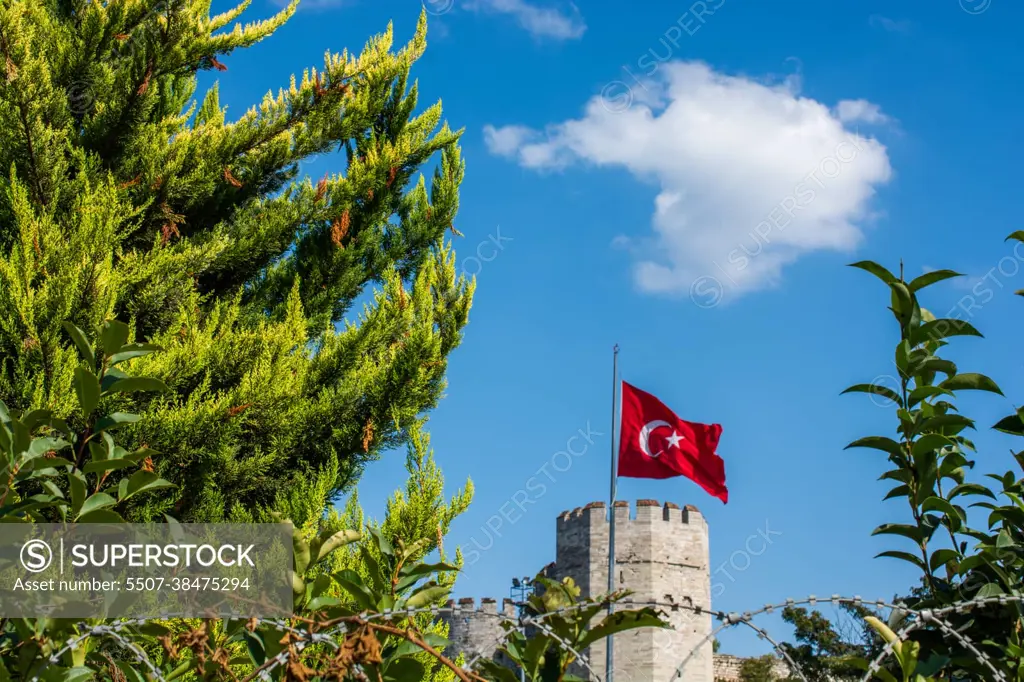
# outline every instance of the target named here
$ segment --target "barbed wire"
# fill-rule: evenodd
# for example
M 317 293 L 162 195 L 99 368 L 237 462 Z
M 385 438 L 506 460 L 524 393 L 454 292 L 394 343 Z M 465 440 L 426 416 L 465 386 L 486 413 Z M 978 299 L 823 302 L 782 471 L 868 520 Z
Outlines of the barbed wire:
M 823 604 L 869 606 L 901 612 L 912 619 L 894 632 L 899 643 L 911 633 L 933 623 L 947 637 L 955 639 L 1001 682 L 1007 682 L 1007 678 L 972 640 L 950 624 L 945 617 L 981 607 L 1024 603 L 1024 596 L 1002 595 L 965 600 L 937 609 L 913 609 L 902 603 L 833 595 L 825 599 L 812 595 L 802 599 L 788 599 L 746 612 L 727 612 L 684 603 L 625 599 L 613 603 L 621 609 L 649 608 L 690 611 L 698 615 L 708 615 L 722 622 L 691 647 L 672 675 L 672 680 L 682 677 L 685 668 L 703 647 L 712 641 L 721 631 L 741 624 L 752 629 L 761 639 L 765 639 L 782 658 L 792 673 L 807 681 L 801 666 L 791 658 L 783 644 L 777 641 L 763 628 L 751 622 L 754 618 L 788 607 Z M 482 659 L 489 659 L 506 645 L 508 639 L 517 629 L 536 628 L 548 636 L 569 653 L 599 682 L 601 678 L 584 652 L 577 651 L 544 622 L 550 618 L 567 615 L 602 602 L 579 602 L 539 614 L 511 615 L 455 605 L 449 606 L 433 605 L 407 609 L 392 609 L 356 614 L 360 622 L 371 623 L 402 618 L 411 619 L 419 615 L 493 618 L 512 625 L 495 639 L 493 648 L 478 651 L 461 669 L 472 673 Z M 48 663 L 57 664 L 63 655 L 73 650 L 90 638 L 107 639 L 131 652 L 138 663 L 144 666 L 154 682 L 167 680 L 149 657 L 124 631 L 144 625 L 156 619 L 130 618 L 102 624 L 80 623 L 81 632 L 48 657 Z M 309 645 L 326 644 L 336 650 L 340 647 L 337 639 L 350 631 L 352 623 L 344 623 L 316 632 L 298 627 L 288 620 L 275 618 L 254 618 L 249 621 L 255 627 L 264 626 L 295 637 L 295 651 L 301 651 Z M 288 662 L 291 650 L 285 649 L 263 663 L 257 674 L 261 679 L 270 679 L 273 669 Z M 887 643 L 870 664 L 861 681 L 868 682 L 894 650 L 893 643 Z M 184 615 L 161 614 L 162 619 L 188 616 Z M 30 677 L 30 682 L 39 680 L 41 671 Z

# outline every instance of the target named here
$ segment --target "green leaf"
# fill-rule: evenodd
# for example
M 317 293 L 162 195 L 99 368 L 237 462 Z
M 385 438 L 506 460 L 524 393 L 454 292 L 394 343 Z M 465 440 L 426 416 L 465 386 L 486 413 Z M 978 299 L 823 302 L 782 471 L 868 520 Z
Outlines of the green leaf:
M 9 422 L 9 426 L 11 430 L 11 437 L 12 443 L 11 448 L 14 454 L 17 455 L 26 452 L 31 446 L 31 433 L 21 421 L 15 419 Z
M 108 366 L 113 366 L 129 360 L 163 350 L 163 348 L 155 344 L 143 343 L 135 343 L 121 346 L 118 351 L 111 356 L 108 361 Z
M 900 372 L 902 376 L 907 376 L 907 371 L 910 364 L 910 358 L 911 348 L 909 340 L 903 340 L 897 345 L 895 353 L 894 361 L 897 368 Z
M 955 375 L 945 380 L 939 384 L 940 387 L 951 391 L 964 390 L 978 390 L 992 392 L 1002 396 L 1003 394 L 999 387 L 991 379 L 981 374 L 975 373 L 964 373 Z
M 323 559 L 336 550 L 341 547 L 361 540 L 362 534 L 357 531 L 348 529 L 336 532 L 332 532 L 328 531 L 321 534 L 316 544 L 316 556 L 312 563 L 316 563 Z
M 128 378 L 129 375 L 118 369 L 113 367 L 106 370 L 100 382 L 101 390 L 105 392 L 113 384 L 122 379 Z
M 1024 436 L 1024 420 L 1020 413 L 1024 408 L 1021 409 L 1018 413 L 1007 416 L 1002 419 L 991 428 L 1011 435 Z
M 421 636 L 424 642 L 430 646 L 438 650 L 442 650 L 450 645 L 450 641 L 446 638 L 436 633 L 430 632 L 424 632 Z
M 850 387 L 842 391 L 840 395 L 857 392 L 878 395 L 884 397 L 898 405 L 903 407 L 903 402 L 901 396 L 892 389 L 876 384 L 859 384 Z
M 254 664 L 258 667 L 263 665 L 266 660 L 266 652 L 264 647 L 261 633 L 257 631 L 253 632 L 243 631 L 242 636 L 245 642 L 247 650 Z
M 911 454 L 914 458 L 918 458 L 924 455 L 953 444 L 951 439 L 943 435 L 931 433 L 922 436 L 912 443 Z
M 482 659 L 479 663 L 483 673 L 485 673 L 485 679 L 490 679 L 496 682 L 520 682 L 519 676 L 506 666 L 487 659 Z M 526 679 L 539 679 L 529 677 Z
M 999 596 L 1005 593 L 1001 586 L 996 583 L 992 583 L 990 582 L 981 587 L 975 595 L 974 599 L 980 599 Z
M 879 264 L 872 261 L 860 261 L 855 263 L 849 264 L 849 267 L 853 267 L 861 269 L 874 275 L 887 284 L 898 281 L 896 277 L 884 267 Z
M 45 682 L 87 682 L 94 679 L 95 671 L 87 667 L 82 666 L 78 666 L 70 668 L 64 668 L 57 666 L 48 666 L 42 674 L 41 679 Z M 2 673 L 0 673 L 0 679 L 4 679 Z
M 948 656 L 932 653 L 927 660 L 919 662 L 915 670 L 916 674 L 927 678 L 938 674 L 951 660 Z
M 923 571 L 927 572 L 927 570 L 922 559 L 907 552 L 894 550 L 888 550 L 875 555 L 875 558 L 887 557 L 890 558 L 896 558 L 913 564 Z
M 295 572 L 300 576 L 304 575 L 310 564 L 311 558 L 311 550 L 309 545 L 302 536 L 302 531 L 297 528 L 293 528 L 293 553 Z
M 913 525 L 903 524 L 888 523 L 878 526 L 872 533 L 872 535 L 897 535 L 908 538 L 916 542 L 920 543 L 925 535 L 925 530 Z
M 332 579 L 329 575 L 321 574 L 316 577 L 313 581 L 306 584 L 306 597 L 311 600 L 321 596 L 332 585 Z
M 82 330 L 70 322 L 64 322 L 63 327 L 69 335 L 83 358 L 91 367 L 95 366 L 95 356 L 93 348 L 86 338 Z
M 952 392 L 932 385 L 919 386 L 910 392 L 908 398 L 908 402 L 909 406 L 913 406 L 922 401 L 934 396 L 939 395 L 953 396 Z
M 84 514 L 76 519 L 76 523 L 90 523 L 119 524 L 124 523 L 123 517 L 112 510 L 106 509 L 98 509 Z
M 393 547 L 389 541 L 383 535 L 379 529 L 371 526 L 366 529 L 373 537 L 381 554 L 386 557 L 393 557 L 395 552 Z
M 869 436 L 854 441 L 843 449 L 860 448 L 870 448 L 896 455 L 901 454 L 905 454 L 900 444 L 890 438 L 878 436 Z
M 963 520 L 961 513 L 947 500 L 943 498 L 935 496 L 931 496 L 924 500 L 921 506 L 922 512 L 936 511 L 940 511 L 949 517 Z
M 910 495 L 910 490 L 909 485 L 903 484 L 893 488 L 887 493 L 883 499 L 883 501 L 898 497 L 906 497 Z
M 50 451 L 58 452 L 66 448 L 70 447 L 70 443 L 61 439 L 55 438 L 42 437 L 33 439 L 26 453 L 31 457 L 41 456 Z
M 86 473 L 99 473 L 129 468 L 137 465 L 129 459 L 114 459 L 112 460 L 90 461 L 81 468 Z
M 42 424 L 47 424 L 52 418 L 52 413 L 50 410 L 36 409 L 22 415 L 20 421 L 31 431 L 35 429 Z
M 931 556 L 929 560 L 929 568 L 931 572 L 935 572 L 936 570 L 952 561 L 954 561 L 960 556 L 954 549 L 944 548 L 935 551 Z
M 127 682 L 147 682 L 146 677 L 136 668 L 134 663 L 123 661 L 117 661 L 116 664 L 118 668 L 122 671 Z
M 924 420 L 920 426 L 920 431 L 931 431 L 953 427 L 957 430 L 951 435 L 954 435 L 964 428 L 975 429 L 974 421 L 968 418 L 958 414 L 943 414 Z
M 643 607 L 643 609 L 613 612 L 594 627 L 587 631 L 578 643 L 579 648 L 584 648 L 595 642 L 615 634 L 640 628 L 666 628 L 671 627 L 652 609 Z
M 326 596 L 320 596 L 314 598 L 307 603 L 305 608 L 309 611 L 314 611 L 344 604 L 341 600 L 336 597 Z
M 1004 242 L 1012 239 L 1017 241 L 1024 242 L 1024 230 L 1019 230 L 1012 233 L 1004 239 Z
M 876 616 L 866 616 L 864 619 L 893 649 L 894 653 L 898 656 L 901 656 L 901 647 L 902 641 L 886 624 L 881 622 Z
M 81 472 L 73 471 L 68 477 L 69 488 L 72 508 L 77 514 L 85 500 L 87 492 L 86 482 L 84 477 Z
M 77 367 L 74 372 L 74 377 L 73 384 L 84 415 L 87 419 L 98 405 L 100 398 L 100 388 L 99 381 L 93 373 L 84 367 Z
M 97 421 L 95 428 L 95 432 L 107 431 L 112 430 L 121 426 L 139 421 L 140 417 L 134 414 L 120 413 L 113 413 Z
M 428 584 L 416 591 L 406 602 L 407 608 L 419 608 L 435 602 L 446 596 L 450 593 L 450 588 L 436 585 L 431 586 L 428 582 Z
M 158 379 L 145 377 L 128 377 L 116 381 L 107 388 L 105 394 L 140 392 L 168 392 L 169 389 L 164 382 Z
M 949 279 L 963 276 L 962 274 L 947 269 L 937 270 L 926 273 L 912 280 L 908 286 L 911 291 L 915 292 L 939 282 Z
M 986 487 L 980 484 L 974 483 L 963 483 L 956 486 L 948 492 L 947 499 L 951 500 L 960 495 L 982 495 L 990 498 L 996 500 L 996 496 Z
M 105 356 L 111 356 L 118 352 L 126 342 L 130 334 L 130 330 L 128 326 L 122 322 L 115 320 L 110 320 L 104 324 L 101 333 L 101 343 Z
M 943 318 L 925 323 L 913 331 L 911 338 L 911 343 L 915 347 L 930 341 L 938 341 L 955 336 L 967 336 L 984 337 L 970 322 L 951 318 Z
M 96 672 L 84 666 L 78 666 L 71 669 L 66 673 L 61 682 L 86 682 L 91 679 Z
M 888 283 L 892 292 L 892 309 L 898 320 L 903 324 L 910 320 L 914 309 L 914 301 L 913 296 L 905 284 L 899 281 L 895 281 Z
M 398 682 L 404 682 L 427 679 L 426 672 L 424 665 L 414 658 L 408 657 L 404 657 L 391 662 L 385 669 L 383 675 L 383 680 Z
M 146 622 L 135 627 L 140 633 L 150 637 L 161 637 L 172 633 L 173 631 L 169 628 L 159 623 L 153 622 Z
M 353 597 L 360 609 L 371 611 L 376 610 L 376 601 L 373 595 L 367 587 L 363 585 L 362 580 L 359 575 L 349 569 L 344 569 L 333 576 L 338 585 Z
M 78 514 L 76 521 L 90 512 L 111 507 L 117 504 L 117 500 L 105 493 L 100 492 L 92 495 L 85 500 Z
M 119 497 L 120 501 L 124 501 L 139 493 L 161 489 L 171 488 L 175 487 L 175 485 L 161 478 L 155 473 L 143 470 L 139 470 L 128 479 L 123 479 L 120 485 L 124 490 L 119 489 Z
M 437 573 L 459 571 L 458 567 L 444 563 L 437 563 L 431 564 L 422 563 L 411 565 L 404 565 L 399 574 L 404 577 L 421 577 L 427 575 L 432 575 Z
M 1008 547 L 1012 547 L 1016 544 L 1008 531 L 1005 528 L 1000 530 L 996 540 L 996 547 L 1001 549 Z
M 923 376 L 926 373 L 941 372 L 949 377 L 957 374 L 957 366 L 953 362 L 939 357 L 931 356 L 922 361 L 917 369 L 918 374 Z M 919 382 L 922 383 L 931 383 L 929 382 Z
M 291 579 L 293 591 L 296 600 L 304 599 L 305 595 L 305 590 L 306 584 L 304 578 L 294 571 L 291 571 Z
M 902 651 L 903 657 L 901 661 L 901 666 L 904 671 L 905 675 L 911 675 L 917 666 L 918 657 L 920 652 L 920 643 L 913 640 L 905 640 L 902 646 Z M 924 682 L 926 681 L 916 679 L 916 676 L 913 676 L 914 682 Z

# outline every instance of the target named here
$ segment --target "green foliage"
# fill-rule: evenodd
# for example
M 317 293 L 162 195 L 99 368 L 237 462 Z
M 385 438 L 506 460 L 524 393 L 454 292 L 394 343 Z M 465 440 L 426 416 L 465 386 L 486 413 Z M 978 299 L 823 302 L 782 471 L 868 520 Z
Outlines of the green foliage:
M 918 303 L 918 294 L 936 282 L 959 276 L 951 271 L 931 272 L 908 283 L 874 262 L 853 264 L 881 279 L 890 290 L 891 309 L 901 332 L 894 358 L 901 384 L 896 391 L 859 384 L 846 391 L 883 394 L 895 403 L 898 437 L 873 436 L 860 439 L 848 445 L 882 451 L 891 467 L 880 477 L 895 484 L 885 499 L 904 499 L 910 513 L 909 522 L 883 524 L 873 532 L 905 541 L 909 548 L 887 550 L 878 555 L 912 563 L 922 574 L 922 587 L 906 602 L 910 608 L 937 609 L 963 600 L 1024 595 L 1024 480 L 1012 471 L 986 477 L 999 483 L 997 488 L 966 479 L 975 462 L 967 457 L 976 449 L 964 432 L 975 429 L 975 421 L 958 413 L 954 400 L 960 392 L 970 390 L 1003 395 L 996 382 L 981 374 L 960 372 L 956 364 L 937 355 L 953 336 L 982 336 L 971 324 L 960 320 L 938 320 Z M 1024 615 L 1020 602 L 991 605 L 947 616 L 952 626 L 978 645 L 1009 679 L 1022 679 Z M 916 630 L 897 655 L 905 680 L 954 675 L 987 678 L 992 672 L 957 640 L 945 638 L 937 625 Z M 1002 420 L 994 427 L 1009 434 L 1024 435 L 1024 423 L 1019 412 Z M 988 510 L 985 526 L 975 527 L 967 509 Z M 1024 451 L 1013 455 L 1018 468 L 1024 468 Z M 869 621 L 877 632 L 888 638 L 878 619 Z M 879 675 L 888 680 L 893 674 L 883 671 Z M 1020 232 L 1011 238 L 1024 239 Z
M 740 682 L 775 682 L 779 679 L 775 672 L 775 664 L 777 659 L 773 656 L 769 654 L 763 656 L 745 659 L 741 665 L 738 675 Z
M 134 521 L 158 520 L 165 512 L 185 521 L 268 521 L 276 511 L 303 525 L 355 484 L 365 464 L 406 443 L 414 426 L 442 395 L 448 354 L 459 345 L 474 286 L 456 274 L 454 254 L 443 238 L 455 221 L 464 169 L 456 133 L 443 124 L 439 104 L 418 111 L 418 91 L 409 74 L 426 47 L 426 13 L 408 45 L 392 51 L 392 28 L 371 39 L 360 54 L 328 54 L 321 69 L 310 68 L 233 121 L 227 119 L 216 87 L 196 94 L 198 71 L 225 71 L 235 52 L 269 38 L 295 11 L 295 2 L 269 19 L 243 25 L 237 21 L 249 2 L 211 17 L 209 0 L 113 0 L 109 2 L 14 0 L 0 4 L 0 354 L 0 400 L 21 414 L 43 409 L 81 433 L 96 391 L 76 374 L 80 355 L 63 330 L 68 321 L 92 337 L 112 318 L 127 322 L 125 343 L 146 340 L 166 349 L 156 357 L 125 351 L 118 366 L 167 384 L 162 393 L 123 391 L 109 403 L 143 418 L 120 428 L 119 438 L 129 452 L 148 447 L 161 451 L 155 473 L 178 486 L 179 496 L 134 497 L 123 512 Z M 337 149 L 345 152 L 340 172 L 315 181 L 298 174 L 301 161 Z M 420 170 L 435 157 L 439 162 L 428 185 Z M 358 316 L 355 301 L 368 301 Z
M 645 627 L 670 628 L 659 612 L 649 607 L 632 610 L 613 611 L 610 615 L 599 617 L 610 605 L 628 597 L 631 593 L 623 591 L 596 598 L 580 599 L 580 588 L 568 577 L 559 582 L 538 574 L 533 580 L 536 591 L 527 598 L 526 613 L 535 616 L 542 614 L 553 614 L 533 622 L 530 635 L 508 622 L 501 623 L 508 635 L 500 651 L 525 674 L 526 679 L 535 682 L 581 682 L 582 678 L 573 672 L 570 667 L 577 659 L 576 652 L 582 652 L 595 642 L 618 633 Z M 481 664 L 486 676 L 499 682 L 518 682 L 518 675 L 499 663 L 484 659 Z
M 447 601 L 458 565 L 443 562 L 444 549 L 438 546 L 441 530 L 468 502 L 468 490 L 457 493 L 448 504 L 425 505 L 426 499 L 437 501 L 441 475 L 433 465 L 427 438 L 420 434 L 410 452 L 406 495 L 396 493 L 383 524 L 367 524 L 365 534 L 324 524 L 307 528 L 293 527 L 295 616 L 281 626 L 271 621 L 194 619 L 121 625 L 122 640 L 86 630 L 97 621 L 77 623 L 39 619 L 13 619 L 0 623 L 0 679 L 25 680 L 40 672 L 43 680 L 116 679 L 143 680 L 149 665 L 168 680 L 240 680 L 265 672 L 273 680 L 375 679 L 390 682 L 461 680 L 465 682 L 483 679 L 461 669 L 462 659 L 451 660 L 441 653 L 449 643 L 429 612 L 410 614 L 405 609 L 421 609 Z M 591 621 L 610 603 L 628 595 L 622 592 L 607 599 L 585 600 L 581 609 L 570 609 L 543 621 L 545 629 L 529 639 L 517 633 L 510 638 L 507 651 L 525 651 L 522 661 L 531 667 L 531 679 L 553 681 L 577 679 L 566 671 L 575 658 L 563 646 L 581 650 L 600 638 L 637 627 L 667 627 L 653 610 L 620 611 L 592 625 Z M 546 593 L 531 598 L 530 607 L 536 613 L 562 609 L 576 603 L 580 591 L 574 585 L 538 578 Z M 400 534 L 387 536 L 399 521 L 417 518 L 425 522 L 411 528 L 431 529 L 426 510 L 434 510 L 433 532 L 408 542 Z M 147 667 L 127 657 L 125 641 L 146 653 Z M 10 420 L 5 425 L 6 443 L 20 427 Z M 427 563 L 422 559 L 435 550 L 442 554 L 441 562 Z M 311 643 L 297 633 L 316 633 L 327 638 Z M 508 670 L 495 668 L 493 679 L 505 680 Z M 74 649 L 63 646 L 71 638 L 82 638 Z M 283 655 L 284 665 L 272 664 Z
M 446 502 L 444 498 L 444 479 L 434 460 L 429 435 L 417 425 L 411 432 L 406 463 L 408 477 L 403 491 L 396 491 L 388 502 L 383 522 L 366 522 L 356 493 L 352 494 L 342 514 L 331 511 L 326 519 L 320 522 L 321 527 L 370 529 L 361 542 L 348 545 L 334 554 L 324 568 L 324 572 L 353 571 L 378 589 L 390 589 L 381 572 L 383 561 L 376 538 L 378 535 L 393 545 L 408 543 L 413 549 L 409 560 L 420 562 L 437 553 L 435 581 L 445 592 L 431 603 L 437 606 L 444 606 L 463 563 L 461 552 L 457 547 L 450 561 L 442 543 L 453 520 L 467 509 L 472 498 L 473 488 L 471 480 Z M 428 671 L 432 682 L 453 682 L 454 673 L 428 653 L 420 653 L 416 658 Z M 414 616 L 412 620 L 420 632 L 446 637 L 448 625 L 425 612 Z M 442 565 L 451 565 L 452 570 L 441 569 Z
M 145 448 L 130 452 L 115 443 L 112 433 L 138 419 L 137 415 L 100 409 L 124 393 L 166 391 L 167 387 L 157 379 L 130 376 L 118 368 L 126 354 L 141 356 L 158 351 L 158 347 L 147 344 L 127 343 L 128 327 L 118 321 L 103 325 L 100 344 L 94 349 L 80 329 L 67 323 L 66 330 L 82 356 L 82 363 L 74 369 L 74 385 L 82 413 L 83 430 L 78 431 L 48 410 L 35 410 L 25 413 L 11 410 L 0 400 L 0 473 L 3 483 L 0 493 L 0 523 L 61 522 L 92 523 L 115 523 L 125 521 L 120 512 L 132 499 L 174 486 L 153 472 L 154 450 Z
M 841 620 L 831 621 L 817 610 L 811 611 L 803 607 L 787 606 L 782 611 L 782 619 L 794 628 L 794 638 L 799 644 L 782 643 L 781 647 L 798 668 L 808 682 L 823 682 L 849 680 L 859 680 L 863 674 L 862 668 L 852 659 L 859 658 L 872 659 L 881 649 L 881 643 L 864 622 L 865 617 L 877 615 L 865 606 L 843 603 L 838 606 L 842 611 Z M 801 679 L 795 675 L 791 675 L 790 679 Z M 858 624 L 850 627 L 850 621 Z

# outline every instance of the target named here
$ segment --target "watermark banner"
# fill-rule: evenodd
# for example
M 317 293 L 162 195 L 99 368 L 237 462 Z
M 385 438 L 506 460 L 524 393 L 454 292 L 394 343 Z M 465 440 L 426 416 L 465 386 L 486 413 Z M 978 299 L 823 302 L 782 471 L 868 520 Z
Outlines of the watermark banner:
M 293 527 L 289 524 L 17 524 L 0 524 L 0 617 L 109 618 L 218 617 L 284 617 L 292 614 Z

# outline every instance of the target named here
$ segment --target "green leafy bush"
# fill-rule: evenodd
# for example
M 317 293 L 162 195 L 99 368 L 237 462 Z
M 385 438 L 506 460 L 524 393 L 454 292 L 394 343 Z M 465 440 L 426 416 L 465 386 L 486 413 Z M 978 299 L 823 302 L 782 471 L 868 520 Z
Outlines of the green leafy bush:
M 975 463 L 970 457 L 976 446 L 964 435 L 975 428 L 975 421 L 959 412 L 954 401 L 963 390 L 1003 394 L 995 382 L 983 374 L 964 372 L 938 353 L 956 336 L 982 336 L 968 321 L 936 318 L 918 302 L 921 292 L 932 285 L 961 275 L 949 270 L 932 271 L 908 282 L 873 261 L 853 264 L 880 279 L 890 291 L 890 309 L 900 330 L 894 358 L 900 382 L 897 388 L 862 383 L 845 390 L 882 396 L 893 403 L 897 423 L 896 437 L 870 436 L 852 442 L 849 448 L 868 448 L 884 453 L 890 467 L 880 478 L 894 483 L 885 499 L 904 499 L 910 518 L 905 522 L 882 524 L 873 533 L 904 541 L 907 549 L 890 549 L 879 554 L 909 563 L 921 571 L 922 585 L 906 603 L 909 608 L 943 613 L 942 620 L 961 635 L 954 637 L 934 620 L 914 630 L 893 650 L 906 680 L 952 678 L 989 679 L 993 674 L 990 664 L 1010 680 L 1024 680 L 1022 648 L 1024 564 L 1024 480 L 1018 476 L 1024 464 L 1024 453 L 1013 454 L 1018 470 L 985 476 L 998 486 L 966 480 Z M 1024 436 L 1023 412 L 1019 411 L 995 424 L 997 430 Z M 889 641 L 896 636 L 888 626 L 872 616 L 871 626 Z M 953 608 L 966 600 L 986 601 L 972 609 Z M 881 677 L 889 681 L 893 673 L 879 671 Z M 972 525 L 980 515 L 985 526 Z M 1014 233 L 1013 239 L 1024 240 L 1024 233 Z M 980 511 L 969 516 L 970 507 Z

